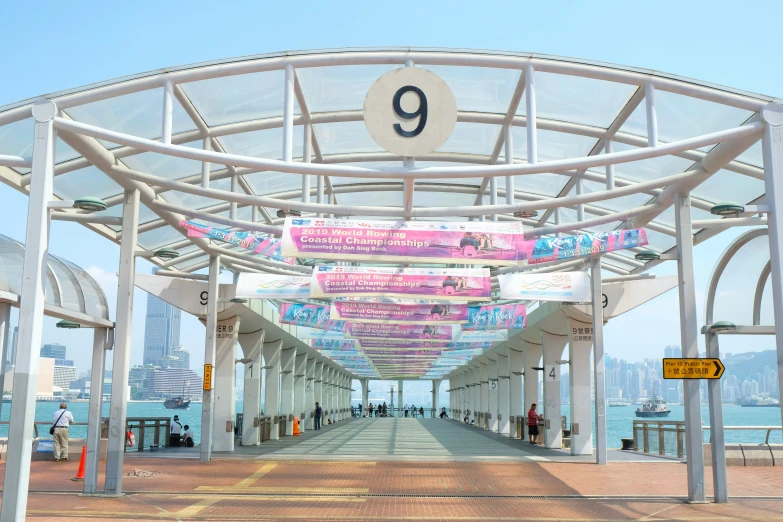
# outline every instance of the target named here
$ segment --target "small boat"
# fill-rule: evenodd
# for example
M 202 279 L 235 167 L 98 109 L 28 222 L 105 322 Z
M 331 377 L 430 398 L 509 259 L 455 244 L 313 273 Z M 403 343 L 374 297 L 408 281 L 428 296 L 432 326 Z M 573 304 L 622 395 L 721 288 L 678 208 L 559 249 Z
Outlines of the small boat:
M 769 397 L 752 396 L 741 400 L 740 405 L 743 407 L 780 407 L 780 402 L 773 398 Z
M 190 403 L 190 399 L 185 399 L 183 395 L 175 398 L 169 398 L 164 401 L 164 405 L 166 409 L 187 409 Z
M 614 401 L 608 402 L 608 406 L 611 407 L 623 407 L 630 406 L 633 404 L 629 401 L 625 401 L 619 400 L 621 401 Z
M 668 403 L 664 399 L 654 394 L 652 398 L 644 402 L 641 407 L 636 409 L 635 413 L 636 417 L 666 417 L 671 413 L 666 404 Z

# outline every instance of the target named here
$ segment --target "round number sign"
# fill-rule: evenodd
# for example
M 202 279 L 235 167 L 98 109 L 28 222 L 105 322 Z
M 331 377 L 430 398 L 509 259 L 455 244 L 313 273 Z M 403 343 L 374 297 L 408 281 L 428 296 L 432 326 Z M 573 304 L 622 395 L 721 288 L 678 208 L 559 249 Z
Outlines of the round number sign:
M 393 70 L 380 77 L 370 88 L 365 99 L 363 114 L 365 124 L 370 135 L 381 147 L 397 155 L 411 157 L 420 156 L 436 150 L 445 143 L 453 131 L 457 118 L 456 100 L 448 85 L 439 77 L 430 71 L 415 67 L 406 67 Z

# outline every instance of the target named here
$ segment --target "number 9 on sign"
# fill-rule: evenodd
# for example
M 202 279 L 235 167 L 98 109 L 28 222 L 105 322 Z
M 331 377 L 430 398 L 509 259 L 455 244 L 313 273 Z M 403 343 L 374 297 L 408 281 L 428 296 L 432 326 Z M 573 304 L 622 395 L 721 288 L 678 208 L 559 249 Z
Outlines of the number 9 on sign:
M 440 77 L 425 69 L 414 67 L 406 67 L 393 70 L 380 77 L 370 88 L 365 99 L 363 114 L 365 125 L 371 137 L 383 148 L 397 155 L 411 157 L 419 156 L 435 151 L 448 140 L 456 124 L 457 114 L 456 99 L 448 86 Z

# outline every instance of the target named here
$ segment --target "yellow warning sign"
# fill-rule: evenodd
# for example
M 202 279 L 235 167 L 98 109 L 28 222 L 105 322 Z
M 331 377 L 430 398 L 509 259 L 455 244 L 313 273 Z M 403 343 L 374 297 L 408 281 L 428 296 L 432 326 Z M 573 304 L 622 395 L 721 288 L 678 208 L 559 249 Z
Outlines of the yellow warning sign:
M 210 364 L 204 364 L 203 377 L 203 391 L 207 391 L 211 390 L 212 378 L 212 374 L 213 366 Z
M 665 379 L 720 379 L 725 370 L 723 363 L 717 358 L 663 358 L 663 375 Z

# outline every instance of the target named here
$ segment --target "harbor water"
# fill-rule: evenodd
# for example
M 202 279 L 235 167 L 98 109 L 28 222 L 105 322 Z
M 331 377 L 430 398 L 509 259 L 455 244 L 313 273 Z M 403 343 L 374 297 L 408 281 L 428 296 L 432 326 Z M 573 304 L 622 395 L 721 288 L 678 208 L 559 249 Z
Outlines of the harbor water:
M 188 424 L 194 431 L 197 443 L 200 437 L 201 415 L 201 403 L 191 403 L 187 410 L 168 410 L 163 405 L 163 401 L 133 401 L 128 404 L 127 416 L 132 417 L 170 417 L 178 414 L 182 425 Z M 781 426 L 780 407 L 745 407 L 727 404 L 723 408 L 725 426 Z M 634 414 L 637 405 L 607 407 L 607 426 L 608 448 L 621 448 L 621 439 L 632 437 L 632 421 L 637 419 Z M 764 431 L 725 431 L 725 442 L 763 443 L 765 435 Z M 60 403 L 39 401 L 36 405 L 36 421 L 52 423 L 53 412 L 57 411 Z M 71 402 L 68 406 L 77 422 L 84 422 L 87 416 L 89 403 L 85 402 Z M 649 421 L 666 420 L 672 421 L 684 419 L 684 409 L 682 405 L 669 405 L 671 412 L 669 416 L 661 419 L 645 419 Z M 70 431 L 71 437 L 77 438 L 86 436 L 86 426 L 74 426 Z M 2 409 L 2 421 L 9 421 L 10 403 L 4 403 Z M 709 426 L 709 414 L 707 406 L 702 406 L 702 421 L 705 426 Z M 770 442 L 783 443 L 783 438 L 779 430 L 770 436 Z M 0 427 L 0 437 L 7 437 L 8 425 L 3 423 Z M 570 410 L 568 405 L 564 405 L 561 413 L 570 419 Z M 109 416 L 109 403 L 103 403 L 103 416 Z M 48 426 L 39 426 L 39 432 L 48 437 Z M 242 412 L 242 402 L 238 401 L 236 412 Z M 423 405 L 425 411 L 429 412 L 430 405 Z

